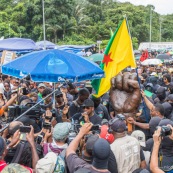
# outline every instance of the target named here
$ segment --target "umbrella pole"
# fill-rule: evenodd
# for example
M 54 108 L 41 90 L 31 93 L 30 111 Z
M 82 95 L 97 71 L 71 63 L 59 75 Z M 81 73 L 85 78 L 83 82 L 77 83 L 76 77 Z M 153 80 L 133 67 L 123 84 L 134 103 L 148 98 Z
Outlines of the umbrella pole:
M 55 110 L 55 85 L 57 84 L 53 83 L 53 92 L 54 90 L 53 97 L 53 107 Z

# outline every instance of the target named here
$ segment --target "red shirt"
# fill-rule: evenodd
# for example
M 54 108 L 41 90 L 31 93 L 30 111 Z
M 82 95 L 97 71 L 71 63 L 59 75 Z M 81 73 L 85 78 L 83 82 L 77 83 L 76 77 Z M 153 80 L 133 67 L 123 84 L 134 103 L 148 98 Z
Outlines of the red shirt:
M 0 173 L 7 165 L 7 163 L 5 161 L 1 160 L 0 161 Z

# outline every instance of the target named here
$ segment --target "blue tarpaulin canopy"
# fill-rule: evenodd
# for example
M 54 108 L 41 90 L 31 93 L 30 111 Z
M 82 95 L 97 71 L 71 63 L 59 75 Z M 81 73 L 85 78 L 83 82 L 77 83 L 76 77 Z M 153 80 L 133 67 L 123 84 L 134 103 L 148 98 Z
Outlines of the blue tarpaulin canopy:
M 54 49 L 58 46 L 57 45 L 49 41 L 45 40 L 45 44 L 44 41 L 42 41 L 36 42 L 37 49 L 44 49 L 44 43 L 47 50 L 48 49 Z
M 77 53 L 83 50 L 84 49 L 89 49 L 93 47 L 94 46 L 96 45 L 79 46 L 77 45 L 63 45 L 61 46 L 57 46 L 56 50 L 57 49 L 62 50 L 73 53 Z
M 35 50 L 36 49 L 36 45 L 34 41 L 30 39 L 20 38 L 7 38 L 9 39 L 0 40 L 0 51 L 6 50 L 17 51 Z

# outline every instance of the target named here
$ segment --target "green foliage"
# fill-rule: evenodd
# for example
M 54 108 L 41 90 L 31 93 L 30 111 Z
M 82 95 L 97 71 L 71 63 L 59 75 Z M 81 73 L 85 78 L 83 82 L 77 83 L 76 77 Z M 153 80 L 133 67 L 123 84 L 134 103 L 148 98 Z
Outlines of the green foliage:
M 127 16 L 130 31 L 132 38 L 133 48 L 137 49 L 140 42 L 149 41 L 150 19 L 150 11 L 151 5 L 146 6 L 135 6 L 127 2 L 125 3 L 121 3 L 114 0 L 44 0 L 45 7 L 44 12 L 45 12 L 46 34 L 46 39 L 58 44 L 58 45 L 65 44 L 76 44 L 80 45 L 89 44 L 96 44 L 97 40 L 102 40 L 101 49 L 105 48 L 110 38 L 110 27 L 114 33 L 118 25 L 123 19 L 123 15 Z M 0 0 L 0 37 L 4 36 L 5 38 L 10 37 L 24 37 L 33 39 L 35 41 L 43 40 L 43 17 L 42 4 L 43 0 Z M 152 15 L 152 41 L 159 42 L 160 34 L 160 17 L 162 17 L 162 41 L 173 41 L 173 14 L 161 16 L 153 10 Z

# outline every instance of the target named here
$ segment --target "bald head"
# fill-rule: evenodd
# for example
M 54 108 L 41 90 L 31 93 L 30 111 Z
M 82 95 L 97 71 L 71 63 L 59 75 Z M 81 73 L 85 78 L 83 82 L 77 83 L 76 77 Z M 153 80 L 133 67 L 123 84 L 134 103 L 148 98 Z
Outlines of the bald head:
M 23 123 L 19 121 L 14 121 L 12 122 L 11 122 L 8 128 L 8 131 L 11 136 L 18 130 L 21 128 L 19 127 L 23 125 Z

